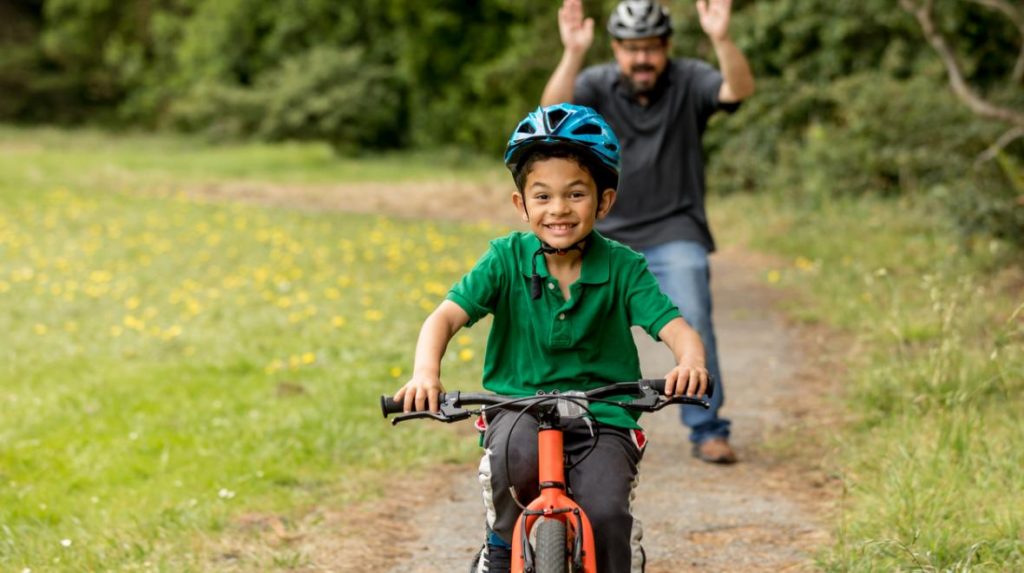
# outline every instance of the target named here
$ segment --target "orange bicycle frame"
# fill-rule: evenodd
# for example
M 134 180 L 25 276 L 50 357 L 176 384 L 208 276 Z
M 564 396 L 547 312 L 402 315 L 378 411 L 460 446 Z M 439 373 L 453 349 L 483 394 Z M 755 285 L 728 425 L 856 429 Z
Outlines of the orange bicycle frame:
M 560 520 L 566 525 L 568 545 L 581 541 L 583 573 L 597 573 L 594 541 L 591 524 L 583 509 L 566 495 L 563 438 L 563 433 L 561 429 L 542 426 L 538 434 L 538 456 L 540 495 L 526 507 L 518 520 L 513 531 L 511 573 L 524 573 L 527 545 L 524 541 L 540 517 Z

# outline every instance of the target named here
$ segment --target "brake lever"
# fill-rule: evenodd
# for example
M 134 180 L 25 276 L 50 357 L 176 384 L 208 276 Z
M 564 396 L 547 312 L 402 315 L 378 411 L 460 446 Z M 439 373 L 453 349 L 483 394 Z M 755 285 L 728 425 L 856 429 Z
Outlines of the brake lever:
M 631 401 L 631 405 L 643 409 L 653 412 L 663 407 L 666 400 L 663 394 L 654 389 L 646 379 L 640 383 L 639 388 L 641 396 Z
M 639 387 L 641 397 L 633 400 L 631 404 L 640 408 L 647 409 L 652 412 L 659 410 L 670 404 L 687 404 L 700 406 L 704 409 L 710 409 L 711 406 L 709 401 L 705 399 L 685 396 L 676 396 L 668 397 L 656 390 L 646 381 L 642 381 Z
M 693 405 L 698 406 L 706 410 L 711 408 L 711 404 L 707 399 L 682 396 L 677 396 L 666 400 L 666 405 L 670 403 Z
M 445 400 L 439 405 L 439 412 L 424 411 L 412 412 L 399 415 L 392 418 L 391 424 L 396 425 L 401 422 L 417 419 L 429 418 L 446 423 L 451 423 L 463 420 L 469 418 L 472 414 L 468 411 L 462 408 L 458 407 L 460 393 L 457 391 L 447 393 Z

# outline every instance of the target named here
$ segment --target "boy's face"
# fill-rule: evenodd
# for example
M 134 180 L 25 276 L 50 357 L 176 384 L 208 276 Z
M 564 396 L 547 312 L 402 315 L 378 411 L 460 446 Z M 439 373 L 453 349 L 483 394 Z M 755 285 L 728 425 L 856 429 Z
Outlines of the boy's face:
M 574 160 L 560 158 L 551 158 L 535 162 L 527 175 L 522 193 L 514 192 L 513 201 L 523 220 L 529 223 L 532 231 L 543 241 L 554 248 L 569 248 L 590 233 L 596 220 L 603 219 L 610 209 L 615 199 L 615 191 L 611 189 L 603 190 L 599 209 L 598 204 L 598 192 L 593 177 Z

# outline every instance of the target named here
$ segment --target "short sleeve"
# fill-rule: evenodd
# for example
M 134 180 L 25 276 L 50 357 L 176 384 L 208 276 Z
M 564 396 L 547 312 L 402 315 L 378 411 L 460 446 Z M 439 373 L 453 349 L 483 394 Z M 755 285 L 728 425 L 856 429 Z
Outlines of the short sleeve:
M 691 86 L 696 96 L 695 100 L 699 118 L 705 123 L 716 111 L 723 110 L 731 113 L 740 107 L 740 102 L 730 103 L 722 103 L 719 99 L 719 94 L 724 80 L 719 70 L 705 62 L 696 60 L 687 60 L 690 68 L 688 72 L 692 78 Z
M 469 315 L 469 320 L 466 326 L 470 326 L 494 311 L 502 288 L 507 282 L 501 259 L 492 243 L 488 251 L 478 260 L 474 267 L 457 282 L 449 291 L 446 298 L 461 307 Z
M 597 109 L 600 103 L 600 91 L 596 83 L 598 74 L 593 73 L 592 69 L 587 69 L 578 75 L 574 83 L 573 103 L 577 105 L 581 105 Z
M 681 315 L 678 309 L 667 296 L 661 290 L 654 275 L 649 271 L 646 261 L 641 260 L 636 262 L 627 283 L 628 292 L 627 299 L 630 325 L 642 327 L 655 341 L 659 339 L 658 334 L 667 323 Z

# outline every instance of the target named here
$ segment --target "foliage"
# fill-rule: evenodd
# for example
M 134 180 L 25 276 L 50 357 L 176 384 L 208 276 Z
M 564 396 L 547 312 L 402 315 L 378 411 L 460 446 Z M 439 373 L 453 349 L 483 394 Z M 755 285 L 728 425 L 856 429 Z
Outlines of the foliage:
M 1002 133 L 1001 125 L 977 120 L 947 90 L 939 89 L 927 78 L 898 79 L 865 72 L 823 85 L 803 85 L 791 90 L 789 84 L 771 80 L 760 82 L 760 92 L 736 116 L 717 123 L 708 135 L 712 159 L 713 188 L 726 193 L 747 190 L 775 190 L 799 202 L 820 203 L 824 195 L 877 195 L 924 194 L 945 205 L 965 236 L 986 232 L 1024 247 L 1024 235 L 1019 232 L 1024 213 L 1009 174 L 995 161 L 979 163 L 977 157 Z M 1024 144 L 1009 147 L 1003 165 L 1012 165 Z
M 268 141 L 297 140 L 327 141 L 338 151 L 353 152 L 360 150 L 398 147 L 403 132 L 404 99 L 399 81 L 387 67 L 363 63 L 363 53 L 358 49 L 343 50 L 318 47 L 282 62 L 279 67 L 267 71 L 256 78 L 251 88 L 233 87 L 215 83 L 198 85 L 172 109 L 172 116 L 182 127 L 220 137 L 239 137 L 255 135 Z

